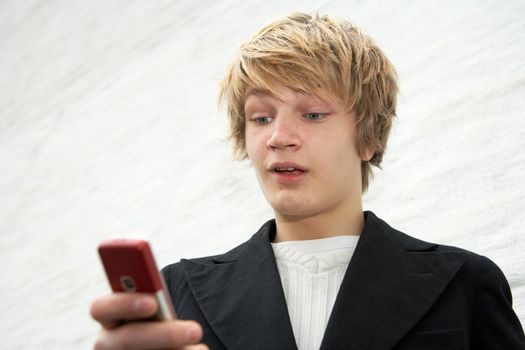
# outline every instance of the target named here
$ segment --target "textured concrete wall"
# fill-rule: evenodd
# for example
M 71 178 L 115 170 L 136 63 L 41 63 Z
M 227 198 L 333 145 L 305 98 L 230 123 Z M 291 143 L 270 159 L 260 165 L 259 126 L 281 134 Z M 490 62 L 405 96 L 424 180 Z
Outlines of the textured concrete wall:
M 234 1 L 11 1 L 0 2 L 0 266 L 0 330 L 4 349 L 88 349 L 99 328 L 87 315 L 91 298 L 109 291 L 95 251 L 97 241 L 109 235 L 144 235 L 152 240 L 161 266 L 183 258 L 221 252 L 248 238 L 271 213 L 258 189 L 250 164 L 231 161 L 229 145 L 224 141 L 226 118 L 216 107 L 217 82 L 238 44 L 262 24 L 291 11 L 318 11 L 355 21 L 372 35 L 398 68 L 401 86 L 399 115 L 384 164 L 365 198 L 365 205 L 400 229 L 426 240 L 458 245 L 487 256 L 497 262 L 510 281 L 519 318 L 525 322 L 525 279 L 523 214 L 525 207 L 525 112 L 525 26 L 523 1 L 320 1 L 310 2 Z

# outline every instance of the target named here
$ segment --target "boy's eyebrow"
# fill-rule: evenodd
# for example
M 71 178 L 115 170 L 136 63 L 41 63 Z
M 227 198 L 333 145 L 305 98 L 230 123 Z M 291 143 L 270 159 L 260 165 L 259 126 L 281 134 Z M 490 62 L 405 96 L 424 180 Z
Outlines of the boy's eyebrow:
M 258 88 L 250 88 L 247 92 L 247 93 L 244 99 L 244 105 L 246 108 L 246 103 L 247 99 L 251 96 L 260 97 L 264 98 L 265 97 L 269 97 L 275 99 L 279 101 L 284 102 L 282 99 L 269 90 L 268 89 Z M 327 104 L 328 103 L 326 99 L 316 95 L 304 92 L 298 91 L 298 93 L 304 97 L 316 99 L 319 102 L 323 104 Z
M 245 99 L 252 95 L 255 96 L 268 96 L 276 98 L 275 97 L 275 96 L 270 90 L 264 89 L 259 89 L 251 88 L 253 89 L 249 89 L 245 97 Z
M 284 101 L 276 95 L 271 91 L 269 89 L 257 88 L 250 88 L 247 92 L 246 96 L 245 97 L 245 101 L 249 96 L 264 97 L 270 97 L 277 100 L 282 101 Z M 297 91 L 300 95 L 307 96 L 315 96 L 308 93 Z
M 268 89 L 252 88 L 253 89 L 249 89 L 244 99 L 245 103 L 250 96 L 260 97 L 263 98 L 268 97 L 282 102 L 284 101 L 269 90 Z

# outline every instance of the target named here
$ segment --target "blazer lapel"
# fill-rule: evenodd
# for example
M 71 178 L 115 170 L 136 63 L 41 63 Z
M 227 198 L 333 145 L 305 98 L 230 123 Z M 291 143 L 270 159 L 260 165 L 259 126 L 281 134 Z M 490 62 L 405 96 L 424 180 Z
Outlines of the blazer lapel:
M 464 263 L 452 254 L 444 259 L 445 253 L 436 253 L 430 252 L 435 245 L 411 238 L 391 228 L 372 213 L 367 212 L 365 227 L 348 268 L 335 303 L 320 349 L 391 349 L 418 321 L 427 312 Z M 403 240 L 409 243 L 407 248 L 402 245 Z
M 275 225 L 274 221 L 269 221 L 246 243 L 224 255 L 203 263 L 196 261 L 184 260 L 183 263 L 187 279 L 197 302 L 211 327 L 227 349 L 296 349 L 295 341 L 287 310 L 285 298 L 270 242 L 275 234 Z

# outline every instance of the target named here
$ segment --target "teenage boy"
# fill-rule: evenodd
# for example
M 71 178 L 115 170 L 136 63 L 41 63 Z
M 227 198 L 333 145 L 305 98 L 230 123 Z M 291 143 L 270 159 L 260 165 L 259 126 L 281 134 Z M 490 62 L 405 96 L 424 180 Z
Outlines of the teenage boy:
M 179 318 L 187 321 L 121 323 L 120 321 L 141 319 L 154 314 L 157 307 L 153 298 L 145 295 L 115 294 L 97 299 L 92 306 L 92 316 L 104 326 L 95 349 L 195 349 L 202 348 L 223 349 L 525 349 L 525 340 L 520 323 L 512 309 L 510 288 L 500 269 L 487 258 L 456 248 L 420 241 L 394 229 L 370 212 L 363 212 L 361 195 L 367 188 L 372 165 L 380 167 L 396 106 L 397 85 L 394 68 L 379 48 L 351 23 L 326 17 L 294 14 L 264 27 L 242 46 L 239 54 L 230 67 L 221 86 L 221 97 L 227 102 L 234 150 L 239 158 L 248 158 L 253 165 L 260 185 L 275 214 L 250 240 L 223 255 L 182 261 L 163 270 Z

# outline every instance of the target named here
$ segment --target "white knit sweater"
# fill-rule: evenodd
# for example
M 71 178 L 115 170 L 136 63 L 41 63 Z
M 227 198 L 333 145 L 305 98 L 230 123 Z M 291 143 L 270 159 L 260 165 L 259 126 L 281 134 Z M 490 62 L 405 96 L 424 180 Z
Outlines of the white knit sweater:
M 346 235 L 321 239 L 272 243 L 273 249 L 285 296 L 289 315 L 297 346 L 299 350 L 319 350 L 325 330 L 337 295 L 345 273 L 360 236 L 352 236 Z

